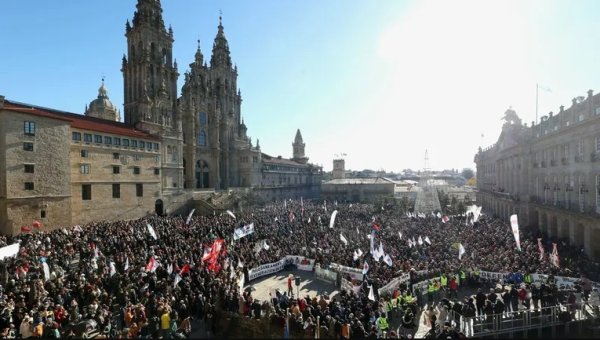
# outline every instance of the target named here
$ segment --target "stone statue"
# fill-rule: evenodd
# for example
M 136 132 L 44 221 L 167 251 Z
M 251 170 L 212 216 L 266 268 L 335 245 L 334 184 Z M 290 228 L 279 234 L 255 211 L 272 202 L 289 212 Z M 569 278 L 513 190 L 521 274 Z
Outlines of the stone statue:
M 505 121 L 504 126 L 516 125 L 519 126 L 522 124 L 521 120 L 517 115 L 515 111 L 514 111 L 511 106 L 505 113 L 503 118 L 501 118 Z

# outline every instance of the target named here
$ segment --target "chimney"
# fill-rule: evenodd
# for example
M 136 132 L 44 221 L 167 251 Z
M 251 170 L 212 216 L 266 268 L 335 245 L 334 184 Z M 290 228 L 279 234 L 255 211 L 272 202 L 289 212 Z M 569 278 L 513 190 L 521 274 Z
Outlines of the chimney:
M 564 111 L 564 105 L 561 105 L 560 108 L 560 112 L 559 113 L 565 112 Z
M 577 99 L 575 96 L 572 100 L 572 106 L 575 106 L 577 103 Z
M 587 91 L 588 97 L 589 98 L 591 98 L 593 95 L 593 90 L 591 89 Z
M 553 113 L 551 110 L 548 115 L 549 115 L 549 118 L 552 118 L 553 117 Z

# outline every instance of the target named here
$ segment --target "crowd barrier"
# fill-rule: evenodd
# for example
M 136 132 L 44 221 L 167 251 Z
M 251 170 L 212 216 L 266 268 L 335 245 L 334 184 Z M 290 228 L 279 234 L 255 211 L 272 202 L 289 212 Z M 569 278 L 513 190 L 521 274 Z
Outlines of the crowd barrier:
M 250 269 L 248 272 L 248 276 L 249 282 L 257 278 L 274 273 L 278 272 L 284 269 L 286 264 L 292 264 L 296 265 L 299 270 L 309 271 L 313 270 L 315 260 L 307 258 L 303 256 L 290 255 L 286 255 L 280 260 L 272 263 L 264 264 L 255 268 Z

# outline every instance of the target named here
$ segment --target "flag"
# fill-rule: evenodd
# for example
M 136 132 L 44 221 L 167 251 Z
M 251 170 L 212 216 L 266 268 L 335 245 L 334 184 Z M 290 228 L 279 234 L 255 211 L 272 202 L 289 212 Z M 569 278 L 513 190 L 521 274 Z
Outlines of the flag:
M 157 240 L 157 236 L 155 232 L 153 227 L 149 224 L 147 224 L 147 228 L 150 234 L 154 239 L 155 240 Z
M 544 258 L 544 248 L 541 242 L 543 240 L 540 238 L 536 239 L 538 240 L 538 247 L 540 251 L 540 260 L 541 262 Z
M 358 260 L 359 256 L 356 250 L 353 252 L 353 259 L 354 261 Z
M 229 210 L 226 211 L 226 212 L 235 219 L 236 219 L 236 216 L 233 214 L 234 213 Z
M 375 251 L 374 246 L 374 242 L 375 232 L 373 229 L 370 236 L 369 234 L 368 236 L 370 239 L 370 253 L 373 254 L 374 254 Z
M 189 225 L 190 222 L 193 214 L 195 210 L 196 209 L 192 209 L 192 210 L 189 214 L 186 221 L 186 225 Z
M 301 207 L 303 207 L 303 199 L 301 195 Z
M 510 219 L 512 231 L 515 239 L 518 251 L 521 251 L 520 240 L 519 230 L 518 219 L 516 214 L 512 214 L 514 215 L 511 215 Z
M 243 262 L 240 260 L 238 260 L 238 265 L 236 265 L 240 268 L 243 268 L 244 266 Z
M 77 225 L 72 229 L 77 231 L 79 232 L 83 232 L 83 231 L 80 225 Z
M 146 272 L 154 272 L 158 267 L 159 266 L 158 261 L 155 260 L 154 256 L 151 256 L 149 260 L 146 267 Z
M 560 260 L 557 249 L 557 245 L 556 243 L 552 243 L 553 248 L 552 252 L 550 256 L 551 262 L 555 267 L 560 267 Z
M 173 264 L 171 263 L 169 263 L 168 267 L 167 265 L 167 270 L 168 274 L 171 274 L 173 271 Z
M 330 219 L 330 223 L 329 227 L 332 228 L 333 228 L 335 221 L 336 216 L 338 212 L 337 210 L 334 210 L 332 214 Z
M 254 224 L 252 223 L 249 225 L 247 225 L 241 228 L 238 228 L 234 230 L 234 234 L 233 236 L 234 240 L 237 240 L 246 236 L 254 232 Z
M 379 245 L 378 252 L 379 257 L 383 257 L 384 255 L 384 251 L 383 246 L 381 242 L 381 240 Z
M 309 225 L 311 223 L 311 219 L 310 216 L 307 222 Z
M 464 253 L 465 255 L 466 250 L 465 249 L 461 243 L 459 243 L 459 261 Z
M 411 240 L 409 238 L 408 241 L 407 240 L 409 248 L 412 248 L 413 245 Z
M 190 266 L 189 264 L 185 264 L 182 268 L 179 273 L 180 276 L 182 276 L 186 273 L 189 273 L 190 271 Z
M 418 240 L 418 244 L 420 245 L 423 245 L 423 240 L 421 236 L 419 236 Z
M 360 235 L 360 233 L 358 227 L 356 227 L 357 234 Z
M 182 279 L 180 275 L 178 274 L 177 274 L 174 281 L 174 285 L 173 288 L 175 288 Z
M 290 211 L 289 214 L 289 221 L 291 222 L 293 221 L 295 217 L 292 211 Z
M 50 272 L 48 264 L 45 262 L 42 263 L 44 275 L 45 281 L 48 281 L 50 278 Z
M 116 273 L 116 271 L 115 262 L 111 261 L 110 264 L 110 275 L 111 277 L 115 275 Z
M 287 200 L 284 200 L 284 209 L 287 210 Z
M 399 237 L 401 240 L 403 235 L 402 232 L 399 231 L 398 233 L 399 235 Z
M 340 233 L 340 239 L 345 245 L 346 246 L 348 245 L 348 241 L 346 239 L 343 235 L 344 234 Z
M 203 252 L 202 261 L 204 261 L 208 259 L 210 257 L 211 253 L 211 247 L 205 247 Z
M 34 220 L 32 224 L 33 227 L 38 228 L 38 229 L 42 227 L 42 226 L 41 222 L 40 222 L 36 220 Z
M 428 236 L 426 236 L 424 240 L 426 242 L 430 245 L 431 245 L 431 242 Z
M 357 252 L 358 256 L 362 256 L 363 254 L 363 252 L 359 249 L 357 249 Z
M 413 236 L 412 238 L 412 243 L 414 247 L 415 245 L 416 247 L 417 243 L 414 238 Z
M 390 254 L 385 254 L 384 258 L 384 262 L 389 266 L 392 267 L 393 263 L 393 262 L 390 256 L 388 255 Z
M 438 211 L 437 216 L 438 218 L 442 218 L 440 211 L 439 213 Z
M 99 250 L 97 246 L 93 243 L 92 243 L 94 250 L 94 259 L 98 259 L 99 257 Z
M 129 262 L 128 257 L 126 257 L 126 261 L 124 267 L 124 269 L 126 272 L 129 268 Z
M 371 284 L 369 287 L 368 299 L 372 301 L 375 301 L 375 296 L 374 294 L 373 287 Z
M 379 231 L 381 230 L 381 225 L 377 224 L 378 223 L 373 223 L 372 227 L 373 227 L 374 230 Z
M 445 214 L 442 218 L 442 222 L 445 223 L 447 223 L 449 221 L 449 217 L 446 215 Z
M 364 275 L 365 273 L 366 275 L 369 270 L 369 266 L 367 262 L 365 260 L 363 267 L 362 274 Z

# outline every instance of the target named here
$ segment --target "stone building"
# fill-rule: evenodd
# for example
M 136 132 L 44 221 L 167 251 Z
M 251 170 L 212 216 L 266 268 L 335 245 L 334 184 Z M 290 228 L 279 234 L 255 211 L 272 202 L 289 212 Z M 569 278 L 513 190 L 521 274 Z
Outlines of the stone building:
M 237 86 L 237 67 L 232 62 L 228 44 L 220 17 L 209 65 L 205 62 L 199 44 L 178 98 L 177 92 L 178 66 L 172 56 L 174 37 L 173 29 L 165 27 L 160 0 L 138 0 L 132 22 L 126 22 L 127 53 L 122 58 L 124 101 L 124 122 L 120 123 L 120 112 L 110 101 L 103 81 L 96 98 L 87 105 L 83 115 L 18 102 L 0 97 L 0 234 L 17 234 L 22 225 L 29 225 L 36 219 L 51 228 L 102 220 L 129 219 L 152 213 L 171 213 L 186 206 L 193 199 L 195 190 L 219 190 L 237 188 L 253 190 L 266 199 L 276 199 L 296 197 L 319 198 L 323 167 L 308 163 L 303 140 L 299 128 L 293 141 L 292 158 L 273 157 L 262 152 L 258 139 L 254 146 L 241 115 L 241 92 Z
M 551 113 L 542 117 L 539 124 L 522 124 L 515 111 L 510 109 L 505 112 L 505 122 L 498 140 L 495 144 L 478 152 L 474 157 L 477 168 L 477 203 L 483 206 L 484 212 L 507 219 L 513 214 L 518 214 L 520 225 L 539 229 L 551 237 L 568 238 L 571 244 L 582 246 L 590 257 L 600 258 L 600 183 L 600 97 L 589 90 L 586 97 L 573 98 L 571 107 L 565 109 L 562 105 L 558 114 Z

